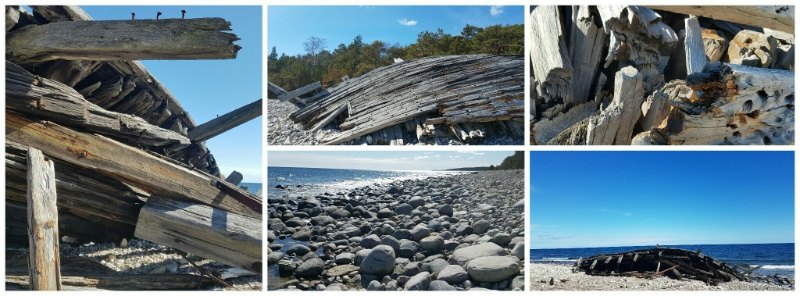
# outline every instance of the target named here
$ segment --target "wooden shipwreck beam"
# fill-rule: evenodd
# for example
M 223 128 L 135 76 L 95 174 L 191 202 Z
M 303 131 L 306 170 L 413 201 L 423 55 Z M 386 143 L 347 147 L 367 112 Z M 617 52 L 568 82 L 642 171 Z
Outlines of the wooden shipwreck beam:
M 742 24 L 773 29 L 794 34 L 794 5 L 741 6 L 734 5 L 728 6 L 718 5 L 709 5 L 705 6 L 701 5 L 682 5 L 680 6 L 649 6 L 650 8 L 660 10 L 683 14 L 700 16 L 713 19 L 729 21 Z
M 124 179 L 149 191 L 187 198 L 218 208 L 248 216 L 261 218 L 261 198 L 244 191 L 218 178 L 187 168 L 132 147 L 102 136 L 78 132 L 51 122 L 36 122 L 12 112 L 6 112 L 6 139 L 39 149 L 51 156 L 84 168 L 91 169 Z
M 261 273 L 262 252 L 261 219 L 257 219 L 224 211 L 210 207 L 162 197 L 151 197 L 141 210 L 135 232 L 136 237 L 171 247 L 230 265 L 243 268 Z
M 27 201 L 28 223 L 29 253 L 28 261 L 30 280 L 30 286 L 32 290 L 56 291 L 61 289 L 60 259 L 59 250 L 58 217 L 55 171 L 53 161 L 45 158 L 44 154 L 39 149 L 28 148 L 28 157 L 27 176 L 28 182 Z
M 41 25 L 30 25 L 8 33 L 6 48 L 8 58 L 18 63 L 25 64 L 61 59 L 66 60 L 88 60 L 97 61 L 163 59 L 222 59 L 235 58 L 240 47 L 232 43 L 239 38 L 234 34 L 223 31 L 230 30 L 230 22 L 220 18 L 200 18 L 195 19 L 128 20 L 100 21 L 76 21 L 58 22 Z
M 205 141 L 262 115 L 262 99 L 258 100 L 204 123 L 189 131 L 189 139 L 193 142 L 200 142 Z
M 63 276 L 62 281 L 64 290 L 125 290 L 194 290 L 203 289 L 214 284 L 211 279 L 197 275 L 185 274 L 128 274 L 96 275 L 88 274 L 79 276 L 75 275 L 71 276 Z M 6 275 L 5 279 L 7 290 L 21 289 L 30 289 L 28 282 L 29 276 L 13 275 Z
M 6 103 L 7 109 L 12 110 L 46 119 L 60 122 L 117 138 L 122 138 L 132 143 L 148 146 L 169 146 L 174 150 L 187 146 L 191 143 L 188 138 L 176 132 L 155 126 L 136 116 L 107 110 L 88 101 L 79 93 L 72 88 L 56 81 L 35 76 L 16 64 L 6 61 Z

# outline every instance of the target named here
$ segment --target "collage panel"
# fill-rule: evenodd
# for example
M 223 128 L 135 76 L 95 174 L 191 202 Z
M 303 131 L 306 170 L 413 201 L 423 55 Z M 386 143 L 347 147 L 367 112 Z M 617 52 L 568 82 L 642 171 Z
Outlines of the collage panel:
M 273 145 L 523 145 L 525 136 L 524 6 L 272 6 L 268 8 L 268 114 L 268 144 Z
M 531 65 L 531 139 L 531 145 L 794 145 L 794 6 L 668 6 L 585 5 L 581 6 L 530 6 L 530 26 L 527 40 Z
M 533 291 L 567 290 L 633 290 L 637 291 L 690 290 L 779 291 L 794 290 L 795 252 L 794 151 L 532 151 L 530 157 L 530 239 L 530 286 Z M 586 177 L 576 179 L 578 166 Z
M 262 6 L 95 6 L 6 6 L 5 119 L 5 151 L 4 202 L 5 290 L 262 290 L 261 196 L 262 174 Z
M 525 226 L 525 154 L 521 151 L 379 151 L 273 152 L 268 155 L 269 170 L 268 207 L 268 290 L 341 291 L 409 291 L 430 290 L 435 291 L 524 290 Z

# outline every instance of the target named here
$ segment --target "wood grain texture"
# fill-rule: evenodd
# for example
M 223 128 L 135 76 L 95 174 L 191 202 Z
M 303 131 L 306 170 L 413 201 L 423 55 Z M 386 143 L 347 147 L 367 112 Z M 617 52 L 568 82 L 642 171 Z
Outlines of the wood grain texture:
M 742 24 L 768 28 L 782 31 L 794 34 L 794 5 L 788 5 L 741 6 L 737 5 L 718 6 L 714 5 L 683 5 L 681 6 L 648 6 L 654 9 L 668 11 L 683 14 L 700 16 L 715 19 L 729 21 Z
M 530 58 L 532 65 L 533 78 L 537 81 L 537 93 L 543 110 L 561 104 L 574 104 L 572 89 L 573 75 L 573 69 L 568 49 L 565 43 L 564 31 L 561 21 L 561 14 L 558 6 L 545 6 L 536 6 L 530 15 L 531 26 L 529 43 L 531 47 Z
M 261 231 L 261 219 L 256 219 L 202 205 L 177 200 L 158 197 L 151 197 L 141 210 L 135 232 L 136 237 L 171 247 L 230 265 L 261 273 L 262 240 Z
M 96 61 L 119 60 L 174 59 L 220 59 L 235 58 L 240 47 L 232 43 L 239 39 L 233 34 L 224 31 L 230 30 L 230 23 L 222 18 L 199 18 L 197 19 L 182 19 L 99 21 L 75 21 L 57 22 L 40 25 L 29 25 L 8 34 L 6 48 L 8 58 L 17 63 L 27 64 L 52 60 L 89 60 Z
M 50 160 L 46 159 L 42 151 L 34 148 L 28 148 L 27 172 L 28 188 L 27 196 L 29 244 L 29 261 L 28 261 L 31 290 L 42 291 L 54 291 L 61 290 L 60 258 L 59 251 L 58 210 L 56 204 L 57 196 L 54 163 Z
M 697 72 L 702 72 L 707 62 L 707 58 L 705 52 L 705 48 L 702 33 L 702 29 L 696 16 L 691 16 L 684 21 L 686 33 L 684 44 L 685 56 L 686 60 L 687 76 Z
M 13 141 L 39 149 L 51 156 L 84 168 L 94 170 L 126 180 L 151 192 L 162 194 L 171 194 L 190 199 L 222 209 L 248 216 L 260 218 L 261 213 L 247 206 L 215 185 L 223 181 L 216 177 L 183 167 L 177 164 L 105 137 L 75 131 L 51 122 L 34 122 L 15 113 L 6 112 L 6 138 Z M 230 185 L 239 194 L 260 203 L 261 198 Z
M 88 274 L 83 276 L 62 276 L 62 282 L 64 290 L 72 290 L 76 291 L 85 290 L 126 290 L 130 291 L 147 290 L 197 290 L 209 287 L 213 284 L 212 280 L 201 276 L 188 274 L 129 274 L 107 275 L 98 275 Z M 30 276 L 12 275 L 5 275 L 6 285 L 9 290 L 30 288 L 28 281 Z
M 258 100 L 204 123 L 189 131 L 188 135 L 192 142 L 202 142 L 214 137 L 262 115 L 262 99 Z
M 628 66 L 617 72 L 615 77 L 614 96 L 609 106 L 598 115 L 591 118 L 587 128 L 587 144 L 592 145 L 629 145 L 633 136 L 633 130 L 641 114 L 641 106 L 644 99 L 644 93 L 642 83 L 642 76 L 634 67 Z

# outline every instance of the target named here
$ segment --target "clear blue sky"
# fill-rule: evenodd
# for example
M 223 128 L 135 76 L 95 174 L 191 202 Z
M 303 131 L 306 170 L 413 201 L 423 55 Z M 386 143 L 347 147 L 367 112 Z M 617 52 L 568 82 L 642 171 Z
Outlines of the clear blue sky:
M 456 168 L 498 165 L 507 157 L 514 154 L 509 151 L 462 151 L 432 152 L 412 151 L 402 152 L 370 151 L 348 152 L 343 151 L 339 152 L 268 152 L 268 166 L 352 169 L 381 170 L 439 170 Z
M 169 89 L 198 124 L 200 124 L 261 98 L 262 74 L 262 11 L 260 6 L 81 6 L 96 20 L 123 19 L 130 19 L 130 13 L 135 11 L 137 19 L 154 19 L 157 11 L 163 12 L 162 18 L 181 18 L 181 9 L 187 9 L 187 18 L 214 17 L 223 17 L 231 22 L 232 32 L 241 38 L 235 43 L 242 47 L 236 59 L 218 60 L 198 60 L 168 61 L 164 60 L 142 61 L 149 71 Z M 226 175 L 235 170 L 244 174 L 244 182 L 261 182 L 261 158 L 262 129 L 261 118 L 258 118 L 209 140 L 207 145 L 213 154 L 222 173 Z
M 794 152 L 538 152 L 531 153 L 531 247 L 538 248 L 592 247 L 693 244 L 761 243 L 783 243 L 794 242 Z
M 295 55 L 304 53 L 303 43 L 313 35 L 327 40 L 327 49 L 334 50 L 340 43 L 349 44 L 356 35 L 361 35 L 367 44 L 378 39 L 390 45 L 396 44 L 407 45 L 415 41 L 419 32 L 426 31 L 435 31 L 440 28 L 453 35 L 459 34 L 466 24 L 481 27 L 493 25 L 524 24 L 524 6 L 359 6 L 268 6 L 268 46 L 270 50 L 275 45 L 279 54 Z

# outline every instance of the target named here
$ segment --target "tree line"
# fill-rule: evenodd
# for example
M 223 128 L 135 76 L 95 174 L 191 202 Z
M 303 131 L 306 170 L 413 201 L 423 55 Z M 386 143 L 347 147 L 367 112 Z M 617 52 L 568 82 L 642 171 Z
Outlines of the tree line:
M 407 60 L 430 56 L 474 54 L 522 55 L 524 51 L 524 26 L 520 25 L 497 25 L 481 28 L 467 24 L 459 35 L 446 34 L 441 28 L 434 32 L 424 31 L 418 34 L 416 42 L 405 46 L 397 44 L 390 45 L 378 40 L 366 44 L 359 34 L 348 44 L 339 44 L 333 51 L 326 49 L 326 40 L 312 35 L 304 44 L 305 54 L 291 56 L 283 54 L 279 55 L 275 46 L 272 47 L 268 56 L 268 69 L 269 81 L 290 90 L 318 81 L 327 87 L 340 83 L 345 75 L 352 78 L 362 75 L 376 68 L 394 63 L 396 58 Z

